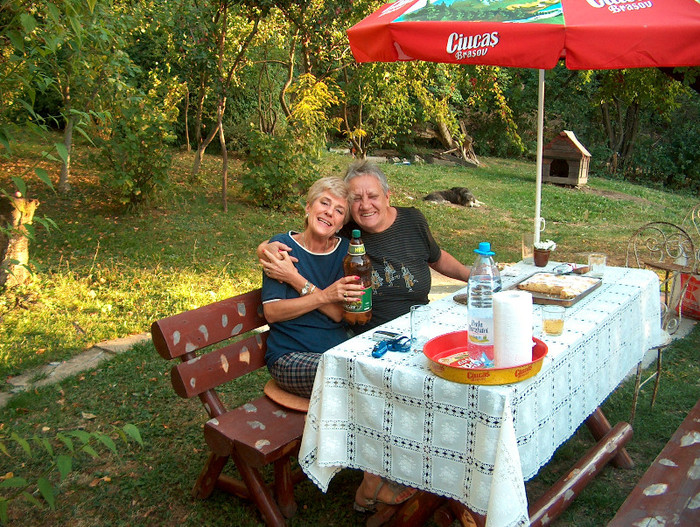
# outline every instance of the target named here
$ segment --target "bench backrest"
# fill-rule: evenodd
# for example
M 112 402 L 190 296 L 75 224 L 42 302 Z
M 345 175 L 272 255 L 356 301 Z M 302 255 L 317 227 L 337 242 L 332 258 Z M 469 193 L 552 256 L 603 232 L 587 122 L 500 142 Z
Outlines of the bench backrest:
M 226 411 L 213 388 L 265 366 L 266 341 L 269 329 L 243 337 L 242 335 L 267 325 L 262 309 L 261 290 L 257 290 L 155 321 L 151 327 L 153 343 L 159 354 L 166 359 L 180 358 L 182 362 L 171 369 L 171 381 L 177 394 L 185 398 L 199 396 L 210 416 L 215 417 Z M 216 345 L 222 346 L 213 350 Z

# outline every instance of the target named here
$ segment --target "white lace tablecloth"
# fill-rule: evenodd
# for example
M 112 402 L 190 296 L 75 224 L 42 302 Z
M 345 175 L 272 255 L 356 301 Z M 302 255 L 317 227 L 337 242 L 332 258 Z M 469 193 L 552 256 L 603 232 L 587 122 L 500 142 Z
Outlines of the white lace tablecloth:
M 380 359 L 371 358 L 371 332 L 351 339 L 325 353 L 316 376 L 299 457 L 304 472 L 325 492 L 333 476 L 344 467 L 366 470 L 413 487 L 458 500 L 473 511 L 487 515 L 487 526 L 529 525 L 524 482 L 534 476 L 560 446 L 609 395 L 660 336 L 660 302 L 658 277 L 649 270 L 607 267 L 601 287 L 567 309 L 565 331 L 560 337 L 540 336 L 550 349 L 537 376 L 518 383 L 500 386 L 478 386 L 450 382 L 433 374 L 422 352 L 389 352 Z M 465 329 L 466 307 L 453 301 L 451 296 L 432 303 L 435 335 Z M 505 289 L 541 269 L 520 263 L 502 280 Z M 410 335 L 408 314 L 381 327 Z

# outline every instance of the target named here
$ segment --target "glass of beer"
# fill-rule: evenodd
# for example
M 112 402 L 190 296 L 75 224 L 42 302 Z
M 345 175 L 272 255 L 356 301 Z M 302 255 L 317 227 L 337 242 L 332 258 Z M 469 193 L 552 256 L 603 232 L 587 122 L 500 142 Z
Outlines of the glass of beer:
M 542 307 L 542 326 L 545 334 L 551 336 L 558 336 L 562 334 L 564 326 L 565 314 L 565 307 L 558 305 L 546 305 Z

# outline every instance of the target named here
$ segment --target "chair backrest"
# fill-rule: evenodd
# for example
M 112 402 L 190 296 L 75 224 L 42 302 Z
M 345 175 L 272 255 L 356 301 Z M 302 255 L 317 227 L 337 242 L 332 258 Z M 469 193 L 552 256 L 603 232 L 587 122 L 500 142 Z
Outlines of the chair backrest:
M 262 309 L 261 290 L 258 289 L 244 294 L 165 318 L 154 322 L 151 327 L 152 338 L 157 352 L 166 359 L 180 358 L 182 362 L 171 369 L 171 381 L 176 393 L 185 398 L 199 396 L 210 416 L 215 417 L 227 411 L 213 388 L 265 366 L 266 342 L 269 330 L 256 331 L 267 325 Z
M 686 215 L 682 221 L 681 226 L 685 229 L 689 231 L 692 236 L 697 236 L 700 240 L 700 202 L 691 208 Z
M 649 267 L 662 270 L 692 273 L 696 270 L 697 256 L 694 244 L 690 236 L 683 228 L 668 222 L 652 222 L 644 225 L 633 234 L 628 243 L 626 257 L 626 266 L 642 268 Z

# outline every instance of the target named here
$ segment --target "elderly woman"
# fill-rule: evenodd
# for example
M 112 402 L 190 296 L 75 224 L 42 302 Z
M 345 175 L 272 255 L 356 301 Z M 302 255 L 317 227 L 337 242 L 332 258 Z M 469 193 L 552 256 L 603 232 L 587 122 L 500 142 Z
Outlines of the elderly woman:
M 263 253 L 260 261 L 264 269 L 262 293 L 264 314 L 270 325 L 266 357 L 268 369 L 278 385 L 285 390 L 306 397 L 310 396 L 318 364 L 323 352 L 345 340 L 348 336 L 342 322 L 343 301 L 361 296 L 363 288 L 357 277 L 343 277 L 342 261 L 347 252 L 349 241 L 336 235 L 349 218 L 349 193 L 347 185 L 342 179 L 330 177 L 320 179 L 311 186 L 307 195 L 306 214 L 303 233 L 290 232 L 274 236 L 270 242 L 281 242 L 293 255 L 284 250 L 276 258 L 266 249 L 261 249 Z M 411 497 L 416 491 L 366 472 L 362 483 L 357 489 L 354 507 L 361 511 L 374 510 L 377 503 L 399 504 Z
M 340 178 L 327 177 L 316 181 L 308 191 L 303 232 L 289 232 L 274 236 L 270 241 L 279 241 L 290 247 L 297 261 L 294 265 L 285 252 L 277 267 L 266 269 L 263 277 L 262 294 L 264 314 L 271 326 L 267 344 L 266 363 L 272 376 L 280 387 L 295 394 L 309 398 L 320 356 L 323 352 L 347 339 L 348 335 L 342 322 L 342 303 L 346 298 L 356 296 L 361 287 L 353 277 L 343 277 L 342 261 L 348 250 L 348 240 L 335 235 L 349 219 L 348 188 Z M 295 276 L 304 276 L 303 280 L 294 280 Z

